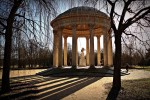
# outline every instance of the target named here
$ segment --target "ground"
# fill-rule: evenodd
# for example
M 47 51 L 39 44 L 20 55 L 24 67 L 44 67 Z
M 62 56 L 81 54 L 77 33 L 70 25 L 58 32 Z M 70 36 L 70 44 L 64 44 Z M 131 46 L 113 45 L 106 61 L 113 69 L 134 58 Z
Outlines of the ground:
M 108 95 L 108 90 L 109 92 L 110 88 L 107 88 L 106 85 L 107 84 L 112 82 L 112 78 L 111 76 L 109 77 L 85 77 L 86 76 L 80 77 L 52 77 L 35 75 L 31 75 L 31 74 L 35 74 L 35 73 L 40 71 L 41 70 L 36 70 L 35 72 L 32 70 L 25 72 L 22 71 L 22 72 L 17 71 L 13 73 L 14 76 L 18 76 L 14 73 L 19 73 L 18 75 L 30 75 L 30 76 L 23 77 L 17 78 L 11 78 L 11 86 L 13 90 L 13 91 L 7 94 L 3 95 L 1 95 L 1 98 L 21 99 L 35 99 L 40 98 L 40 100 L 48 99 L 49 100 L 60 100 L 58 99 L 67 100 L 104 100 L 106 99 Z M 130 70 L 129 71 L 129 75 L 122 76 L 122 80 L 133 80 L 137 79 L 150 78 L 150 72 L 148 71 L 142 70 L 132 69 Z

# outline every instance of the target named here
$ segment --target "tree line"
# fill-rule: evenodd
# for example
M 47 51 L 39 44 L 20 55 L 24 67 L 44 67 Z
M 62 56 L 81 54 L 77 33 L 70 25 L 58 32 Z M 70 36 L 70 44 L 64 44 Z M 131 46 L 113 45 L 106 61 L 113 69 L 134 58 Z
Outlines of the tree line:
M 51 50 L 47 47 L 43 47 L 39 46 L 37 42 L 33 39 L 29 39 L 28 41 L 23 40 L 19 40 L 15 38 L 13 38 L 14 42 L 13 40 L 11 55 L 11 70 L 12 68 L 14 69 L 19 68 L 23 69 L 28 68 L 37 68 L 48 67 L 52 66 L 53 56 L 53 51 Z M 3 49 L 0 49 L 1 54 L 0 57 L 0 65 L 2 68 L 3 62 L 4 48 L 1 44 L 1 48 Z

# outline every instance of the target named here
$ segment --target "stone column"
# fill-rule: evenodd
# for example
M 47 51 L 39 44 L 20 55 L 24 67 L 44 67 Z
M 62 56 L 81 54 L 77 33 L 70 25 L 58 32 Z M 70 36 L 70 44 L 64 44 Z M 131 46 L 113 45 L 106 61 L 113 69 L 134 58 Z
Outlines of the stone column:
M 111 33 L 109 33 L 108 42 L 108 66 L 112 66 L 113 64 L 113 59 L 112 46 L 112 42 Z
M 67 66 L 67 36 L 64 36 L 64 66 Z
M 104 60 L 104 66 L 108 66 L 108 54 L 107 49 L 108 51 L 107 47 L 107 43 L 108 45 L 107 40 L 107 34 L 104 34 L 103 40 L 104 44 L 104 56 L 103 54 Z
M 101 65 L 100 61 L 101 63 L 101 58 L 100 45 L 100 36 L 97 36 L 97 65 L 100 66 Z
M 86 37 L 86 65 L 89 66 L 89 37 Z
M 94 31 L 94 25 L 89 25 L 90 37 L 90 68 L 95 68 L 95 63 L 94 50 L 94 34 L 93 29 Z
M 57 49 L 56 44 L 57 40 L 56 42 L 57 35 L 54 31 L 53 34 L 54 32 L 53 45 L 53 67 L 57 67 L 56 62 L 56 47 Z
M 77 36 L 76 45 L 76 49 L 77 47 L 76 54 L 76 64 L 78 67 L 78 38 Z
M 59 28 L 58 30 L 59 42 L 58 41 L 59 45 L 59 46 L 58 50 L 59 48 L 58 56 L 59 54 L 58 61 L 58 67 L 61 68 L 62 68 L 63 63 L 62 54 L 62 28 Z
M 72 68 L 76 69 L 77 65 L 76 64 L 76 53 L 77 47 L 76 49 L 77 44 L 76 41 L 77 43 L 76 30 L 76 25 L 73 25 L 72 28 Z
M 56 54 L 56 65 L 58 68 L 58 54 L 59 42 L 58 44 L 59 38 L 57 33 L 56 38 L 56 52 L 55 50 Z

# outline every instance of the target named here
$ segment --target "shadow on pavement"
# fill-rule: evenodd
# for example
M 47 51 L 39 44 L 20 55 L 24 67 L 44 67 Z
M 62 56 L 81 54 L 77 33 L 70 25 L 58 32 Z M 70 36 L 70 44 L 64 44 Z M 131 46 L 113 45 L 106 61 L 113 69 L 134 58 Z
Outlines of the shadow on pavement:
M 10 79 L 10 83 L 12 91 L 10 93 L 2 94 L 1 92 L 0 96 L 0 100 L 7 99 L 17 99 L 21 100 L 34 99 L 38 99 L 42 100 L 43 99 L 54 100 L 58 100 L 63 98 L 95 82 L 99 80 L 104 77 L 112 77 L 113 75 L 113 70 L 111 69 L 102 68 L 100 69 L 49 69 L 36 74 L 37 75 L 31 75 L 23 77 L 18 77 L 12 78 Z M 109 94 L 107 99 L 111 98 L 111 99 L 116 97 L 118 93 L 119 92 L 113 89 L 112 89 Z M 122 73 L 122 75 L 127 75 L 123 73 Z M 1 84 L 1 80 L 0 82 Z
M 81 77 L 83 76 L 77 77 L 48 77 L 36 75 L 32 75 L 32 76 L 25 77 L 13 78 L 11 80 L 11 87 L 12 91 L 9 93 L 4 94 L 0 94 L 0 100 L 7 99 L 5 100 L 17 99 L 21 100 L 32 99 L 38 99 L 43 100 L 41 99 L 56 100 L 56 99 L 58 100 L 63 98 L 91 84 L 97 81 L 103 77 Z

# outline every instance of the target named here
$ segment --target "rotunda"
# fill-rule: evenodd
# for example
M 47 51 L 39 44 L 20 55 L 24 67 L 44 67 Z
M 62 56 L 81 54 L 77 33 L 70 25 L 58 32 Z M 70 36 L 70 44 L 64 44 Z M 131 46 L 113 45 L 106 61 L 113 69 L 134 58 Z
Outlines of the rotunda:
M 75 7 L 70 9 L 59 15 L 53 20 L 51 21 L 51 25 L 53 29 L 54 37 L 53 57 L 53 65 L 54 67 L 58 67 L 67 66 L 67 37 L 72 37 L 72 67 L 75 68 L 77 67 L 78 63 L 78 51 L 77 53 L 78 46 L 77 39 L 80 37 L 85 37 L 86 39 L 86 65 L 92 67 L 90 68 L 94 68 L 95 67 L 94 46 L 94 37 L 97 37 L 97 65 L 100 65 L 101 63 L 100 41 L 100 38 L 103 34 L 103 45 L 104 43 L 103 51 L 104 61 L 104 66 L 111 66 L 113 65 L 112 46 L 111 32 L 110 18 L 104 13 L 100 11 L 95 8 L 83 6 L 79 7 Z M 62 46 L 62 38 L 64 38 L 64 47 L 63 49 Z M 63 51 L 64 48 L 64 52 Z

